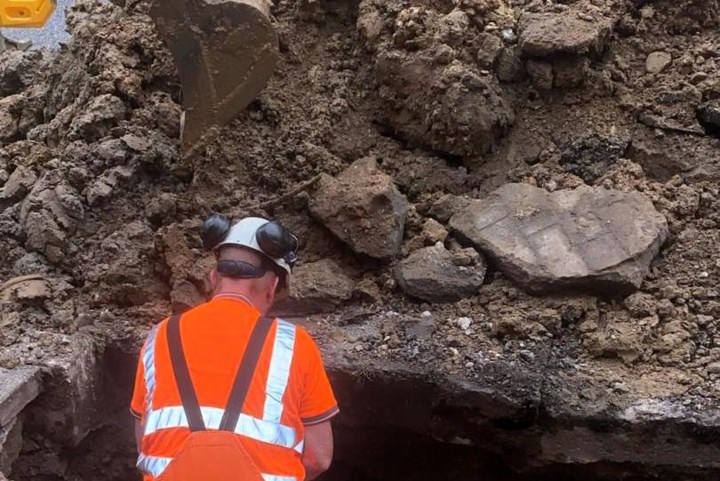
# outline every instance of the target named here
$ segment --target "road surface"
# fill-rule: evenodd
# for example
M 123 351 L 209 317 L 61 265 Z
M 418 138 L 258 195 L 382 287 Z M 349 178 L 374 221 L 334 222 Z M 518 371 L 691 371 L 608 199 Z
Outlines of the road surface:
M 3 28 L 2 33 L 8 38 L 15 40 L 31 40 L 34 48 L 42 47 L 57 48 L 60 42 L 66 42 L 70 36 L 65 28 L 65 9 L 74 3 L 74 0 L 56 0 L 57 3 L 56 8 L 48 22 L 43 28 Z

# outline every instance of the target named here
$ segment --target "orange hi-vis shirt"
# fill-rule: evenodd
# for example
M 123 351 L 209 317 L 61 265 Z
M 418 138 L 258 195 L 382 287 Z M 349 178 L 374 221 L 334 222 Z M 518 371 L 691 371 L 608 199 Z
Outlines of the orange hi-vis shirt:
M 302 481 L 305 477 L 302 457 L 305 426 L 323 422 L 335 416 L 339 411 L 316 344 L 305 330 L 281 319 L 275 319 L 263 346 L 235 432 L 267 481 Z M 221 295 L 183 314 L 180 326 L 181 339 L 192 383 L 197 395 L 205 425 L 209 429 L 218 429 L 239 366 L 253 329 L 260 314 L 243 296 Z M 143 430 L 138 467 L 144 474 L 144 481 L 151 481 L 160 476 L 180 450 L 190 433 L 172 368 L 167 339 L 167 318 L 150 332 L 140 355 L 131 407 L 134 415 L 142 420 Z

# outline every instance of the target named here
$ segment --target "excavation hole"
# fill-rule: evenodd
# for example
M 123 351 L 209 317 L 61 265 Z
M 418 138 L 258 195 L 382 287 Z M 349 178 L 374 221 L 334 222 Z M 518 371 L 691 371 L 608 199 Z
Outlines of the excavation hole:
M 662 471 L 629 464 L 570 464 L 531 469 L 527 462 L 544 430 L 551 432 L 559 427 L 548 424 L 542 412 L 521 409 L 512 417 L 484 418 L 484 413 L 503 412 L 503 403 L 494 401 L 492 393 L 470 389 L 466 392 L 448 391 L 446 382 L 406 371 L 378 370 L 371 375 L 348 368 L 329 372 L 344 413 L 336 421 L 334 466 L 319 481 L 386 481 L 404 479 L 419 481 L 546 481 L 603 481 L 607 480 L 644 481 L 675 478 Z M 136 452 L 133 437 L 133 420 L 127 408 L 132 389 L 137 353 L 127 346 L 111 345 L 95 360 L 94 369 L 81 369 L 80 385 L 85 396 L 74 397 L 66 377 L 48 378 L 46 391 L 22 413 L 23 432 L 19 439 L 20 456 L 11 464 L 10 480 L 18 481 L 140 481 L 141 477 L 135 469 Z M 716 479 L 699 471 L 695 473 L 682 472 L 683 479 L 701 481 Z M 88 432 L 73 438 L 85 426 Z

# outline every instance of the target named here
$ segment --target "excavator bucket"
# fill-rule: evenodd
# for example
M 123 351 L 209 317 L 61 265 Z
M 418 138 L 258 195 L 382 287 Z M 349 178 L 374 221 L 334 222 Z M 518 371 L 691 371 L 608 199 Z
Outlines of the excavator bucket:
M 270 18 L 270 0 L 155 0 L 150 9 L 150 14 L 160 35 L 173 56 L 182 85 L 183 99 L 183 117 L 181 121 L 181 146 L 184 156 L 190 156 L 200 148 L 211 135 L 230 122 L 255 99 L 268 82 L 278 59 L 278 39 Z

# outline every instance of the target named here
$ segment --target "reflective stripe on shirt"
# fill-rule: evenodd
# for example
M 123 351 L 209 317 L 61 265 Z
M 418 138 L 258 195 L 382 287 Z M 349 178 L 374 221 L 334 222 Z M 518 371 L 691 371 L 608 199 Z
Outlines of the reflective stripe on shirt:
M 156 384 L 155 357 L 155 342 L 159 328 L 159 324 L 150 331 L 144 349 L 142 358 L 144 373 L 144 377 L 146 388 L 146 402 L 147 410 L 151 410 L 152 406 L 153 396 Z
M 168 457 L 148 456 L 140 453 L 136 466 L 141 470 L 149 474 L 154 477 L 160 476 L 173 459 Z
M 280 423 L 283 410 L 283 397 L 288 384 L 289 375 L 294 352 L 296 329 L 294 325 L 286 321 L 279 319 L 277 323 L 277 328 L 268 375 L 266 390 L 266 396 L 263 414 L 263 420 L 271 422 Z
M 154 477 L 159 477 L 165 470 L 172 461 L 172 458 L 167 457 L 149 456 L 143 455 L 141 454 L 138 459 L 137 466 L 138 468 Z M 290 476 L 283 476 L 261 473 L 262 476 L 265 481 L 297 481 L 297 478 Z
M 304 440 L 301 440 L 294 448 L 295 451 L 301 454 L 303 454 L 304 450 Z
M 261 474 L 265 481 L 296 481 L 298 480 L 294 477 L 288 476 L 281 476 L 262 473 L 263 474 Z
M 234 431 L 235 433 L 255 440 L 288 448 L 294 448 L 296 444 L 296 429 L 276 423 L 272 423 L 241 413 Z M 149 435 L 164 429 L 189 427 L 186 414 L 182 406 L 173 406 L 152 411 L 147 414 L 145 420 L 144 435 Z M 200 407 L 204 423 L 207 429 L 217 430 L 220 425 L 225 409 L 211 407 Z

